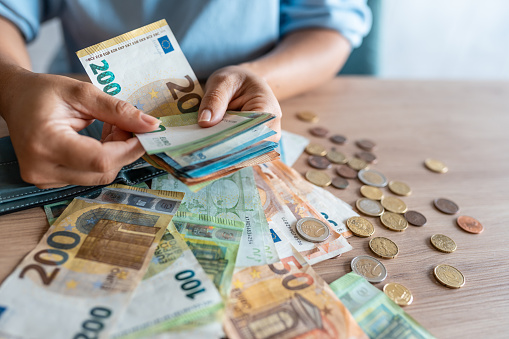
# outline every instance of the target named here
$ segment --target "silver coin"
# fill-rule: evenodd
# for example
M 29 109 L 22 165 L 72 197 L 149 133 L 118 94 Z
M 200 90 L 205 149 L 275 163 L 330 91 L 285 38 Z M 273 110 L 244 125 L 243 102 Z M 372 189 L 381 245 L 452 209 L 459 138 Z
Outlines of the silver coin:
M 359 275 L 363 277 L 370 282 L 375 283 L 381 282 L 386 279 L 387 275 L 387 271 L 385 267 L 382 262 L 373 257 L 366 255 L 361 255 L 352 259 L 351 264 L 352 271 Z
M 364 214 L 370 216 L 379 216 L 383 214 L 384 210 L 383 206 L 377 201 L 365 198 L 361 198 L 356 201 L 356 206 L 359 211 Z
M 358 179 L 365 184 L 368 185 L 381 188 L 387 186 L 388 182 L 387 178 L 381 173 L 375 170 L 361 169 L 358 173 Z
M 328 227 L 325 223 L 318 219 L 311 217 L 306 217 L 298 220 L 296 226 L 296 230 L 299 236 L 308 241 L 317 243 L 326 240 L 330 236 L 330 232 Z

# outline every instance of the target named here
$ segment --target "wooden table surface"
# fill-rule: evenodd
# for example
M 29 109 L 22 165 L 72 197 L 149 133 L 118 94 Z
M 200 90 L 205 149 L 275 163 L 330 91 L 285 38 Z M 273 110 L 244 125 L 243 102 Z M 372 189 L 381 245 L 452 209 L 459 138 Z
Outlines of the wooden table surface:
M 343 77 L 334 80 L 307 94 L 282 102 L 284 130 L 301 134 L 329 148 L 334 146 L 328 139 L 312 137 L 307 130 L 313 126 L 324 126 L 332 133 L 344 134 L 349 139 L 346 144 L 336 148 L 351 157 L 357 150 L 354 141 L 363 138 L 371 139 L 378 144 L 374 152 L 378 157 L 378 163 L 371 167 L 385 174 L 388 179 L 404 181 L 412 187 L 412 196 L 402 198 L 410 209 L 421 211 L 427 218 L 427 224 L 422 227 L 409 226 L 405 232 L 393 232 L 384 228 L 377 218 L 368 218 L 375 226 L 375 235 L 389 237 L 399 245 L 400 253 L 396 259 L 381 259 L 388 271 L 388 278 L 376 287 L 382 288 L 386 282 L 399 282 L 408 287 L 414 294 L 414 303 L 404 309 L 438 338 L 504 338 L 509 331 L 509 323 L 506 319 L 509 309 L 509 82 L 398 81 L 367 78 Z M 0 282 L 4 279 L 27 253 L 33 249 L 48 227 L 42 207 L 0 217 Z M 337 258 L 314 265 L 317 271 L 328 283 L 350 272 L 350 260 L 359 254 L 370 254 L 368 239 L 353 237 L 348 239 L 355 249 Z M 438 284 L 433 275 L 433 267 L 444 263 L 452 265 L 462 271 L 466 278 L 466 285 L 459 289 L 450 289 Z M 447 234 L 459 245 L 457 251 L 451 254 L 440 253 L 430 245 L 430 236 L 436 233 Z M 455 224 L 457 215 L 469 215 L 479 220 L 486 228 L 482 234 L 467 234 Z M 432 200 L 439 197 L 449 198 L 460 206 L 460 213 L 454 216 L 442 214 L 433 207 Z M 359 197 L 360 181 L 352 180 L 346 190 L 328 189 L 343 200 L 353 205 Z M 448 165 L 450 171 L 445 174 L 432 173 L 423 167 L 423 160 L 429 157 L 440 159 Z M 311 110 L 318 114 L 320 120 L 315 125 L 299 121 L 294 114 L 301 110 Z M 294 166 L 303 175 L 307 169 L 306 156 L 302 155 Z M 0 124 L 0 137 L 7 134 L 5 126 Z M 386 187 L 383 193 L 391 195 Z

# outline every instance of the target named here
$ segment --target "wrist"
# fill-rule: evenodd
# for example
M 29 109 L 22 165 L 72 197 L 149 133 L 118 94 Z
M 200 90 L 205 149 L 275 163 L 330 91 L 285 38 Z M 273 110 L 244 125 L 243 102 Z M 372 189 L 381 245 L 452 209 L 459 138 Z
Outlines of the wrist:
M 23 90 L 22 86 L 23 82 L 27 83 L 25 76 L 33 73 L 19 66 L 10 64 L 4 65 L 0 63 L 0 115 L 8 122 L 9 118 L 13 111 L 10 108 L 12 102 Z

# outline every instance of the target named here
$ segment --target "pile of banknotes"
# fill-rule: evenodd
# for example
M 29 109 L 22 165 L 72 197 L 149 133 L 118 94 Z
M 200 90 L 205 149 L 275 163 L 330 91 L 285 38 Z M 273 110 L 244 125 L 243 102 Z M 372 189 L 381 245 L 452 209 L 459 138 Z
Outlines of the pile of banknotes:
M 160 118 L 160 128 L 154 132 L 137 135 L 147 154 L 144 159 L 155 167 L 165 170 L 195 190 L 199 189 L 214 180 L 246 167 L 267 162 L 276 159 L 279 155 L 275 150 L 277 143 L 265 140 L 276 133 L 264 124 L 275 118 L 274 114 L 261 112 L 227 112 L 221 122 L 211 128 L 202 128 L 198 126 L 198 111 L 203 94 L 202 88 L 165 20 L 162 20 L 76 52 L 93 85 L 108 94 L 129 102 L 145 113 Z

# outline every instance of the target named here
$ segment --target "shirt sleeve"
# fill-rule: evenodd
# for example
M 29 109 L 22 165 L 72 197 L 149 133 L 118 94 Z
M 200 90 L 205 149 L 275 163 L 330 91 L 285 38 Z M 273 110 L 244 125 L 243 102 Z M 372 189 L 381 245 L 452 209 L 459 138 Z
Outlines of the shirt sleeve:
M 40 28 L 41 23 L 54 17 L 58 14 L 62 4 L 62 0 L 0 0 L 0 16 L 5 18 L 18 27 L 27 42 L 32 41 L 36 36 Z
M 327 28 L 335 30 L 342 34 L 350 43 L 353 48 L 360 46 L 363 38 L 369 33 L 372 22 L 372 14 L 365 0 L 281 0 L 280 11 L 280 35 L 282 36 L 296 30 L 307 28 Z

